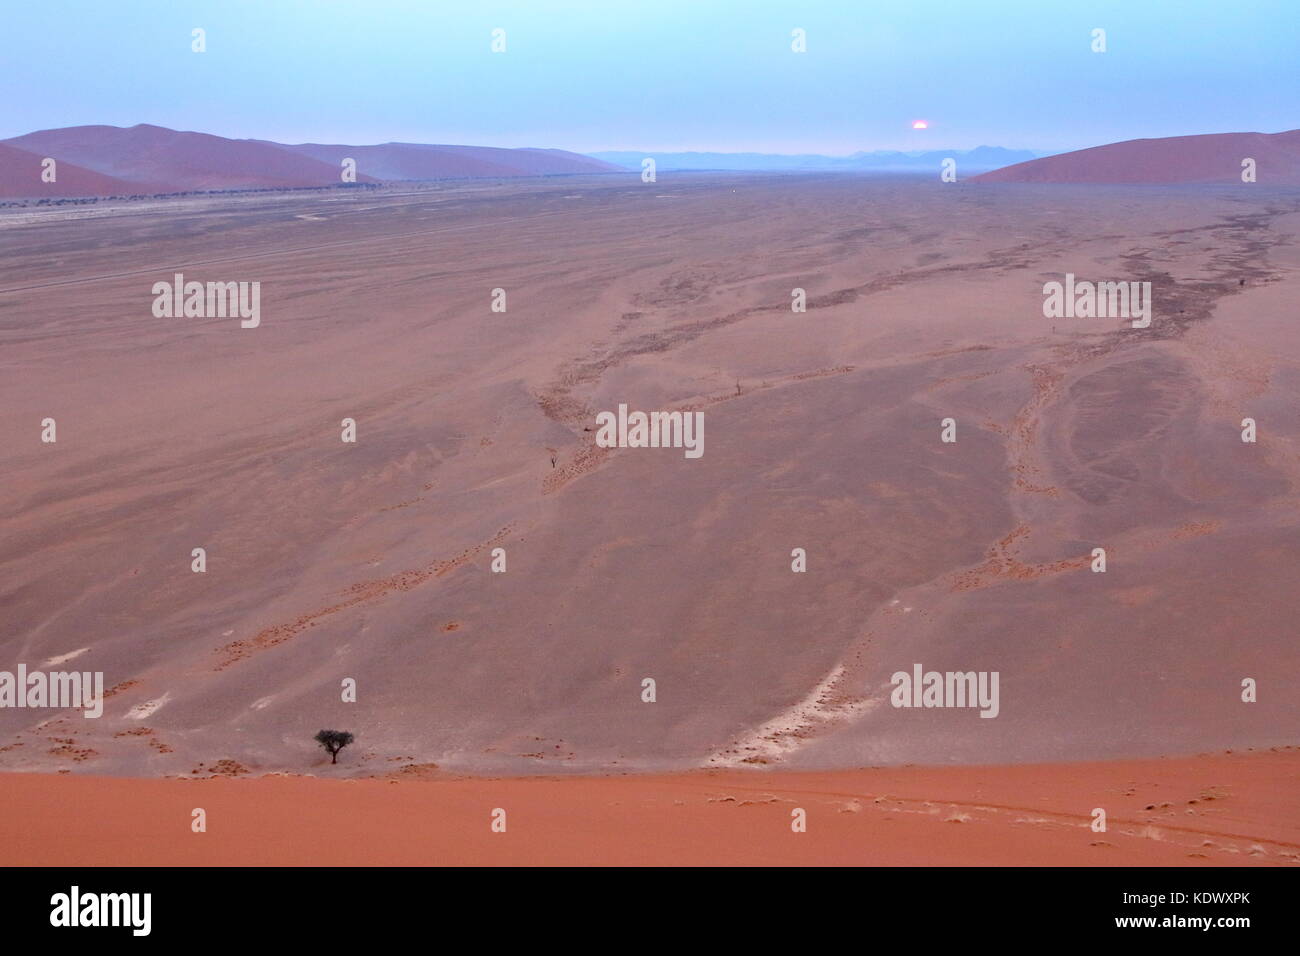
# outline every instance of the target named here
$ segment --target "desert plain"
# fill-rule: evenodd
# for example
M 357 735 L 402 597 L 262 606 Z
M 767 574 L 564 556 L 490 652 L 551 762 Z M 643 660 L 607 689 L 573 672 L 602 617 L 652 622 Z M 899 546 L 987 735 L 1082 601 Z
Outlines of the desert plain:
M 684 174 L 647 185 L 632 174 L 0 208 L 0 450 L 0 666 L 103 672 L 104 715 L 0 708 L 0 862 L 1284 863 L 1300 861 L 1300 657 L 1294 649 L 1300 610 L 1300 334 L 1296 315 L 1300 187 L 1011 184 L 847 175 Z M 1152 283 L 1153 321 L 1044 317 L 1043 284 L 1065 276 Z M 595 416 L 619 407 L 703 412 L 705 453 L 596 446 Z M 155 317 L 151 286 L 178 273 L 188 280 L 261 282 L 260 325 L 243 329 L 238 318 Z M 891 707 L 891 674 L 923 668 L 1000 674 L 999 712 Z M 310 818 L 331 808 L 371 835 L 346 850 L 320 850 Z M 311 736 L 327 726 L 357 735 L 333 765 Z M 515 806 L 508 834 L 489 832 L 489 812 Z M 1093 808 L 1114 807 L 1107 835 L 1089 830 Z M 190 834 L 190 807 L 208 808 L 209 834 Z M 807 833 L 790 832 L 791 808 L 809 810 Z M 44 419 L 57 421 L 57 442 L 41 442 Z

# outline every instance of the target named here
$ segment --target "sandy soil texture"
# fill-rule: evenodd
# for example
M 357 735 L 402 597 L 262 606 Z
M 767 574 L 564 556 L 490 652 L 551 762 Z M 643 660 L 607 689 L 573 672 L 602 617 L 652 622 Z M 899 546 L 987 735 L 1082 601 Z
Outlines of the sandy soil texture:
M 334 781 L 295 776 L 191 781 L 13 774 L 0 776 L 7 812 L 0 816 L 0 863 L 34 865 L 817 865 L 1268 866 L 1300 863 L 1300 821 L 1294 796 L 1300 781 L 1300 750 L 1091 764 L 876 769 L 811 773 L 719 771 L 641 776 L 438 779 L 436 773 L 412 769 L 381 779 Z M 204 810 L 205 832 L 193 832 L 194 809 Z M 1105 832 L 1092 829 L 1098 808 L 1105 811 Z M 806 829 L 792 829 L 799 809 Z
M 1300 336 L 1295 319 L 1300 191 L 1254 187 L 1082 187 L 923 182 L 858 176 L 694 176 L 643 184 L 631 177 L 94 207 L 0 215 L 0 628 L 1 665 L 102 670 L 110 695 L 98 721 L 71 711 L 0 710 L 0 769 L 200 777 L 212 769 L 313 772 L 329 763 L 311 735 L 330 726 L 357 734 L 332 773 L 371 775 L 410 765 L 498 775 L 782 766 L 812 771 L 878 765 L 1100 760 L 1294 745 L 1300 720 L 1300 658 L 1294 652 L 1300 556 Z M 1042 285 L 1065 275 L 1152 284 L 1155 315 L 1149 330 L 1119 319 L 1045 319 Z M 618 407 L 703 411 L 706 453 L 596 447 L 594 416 Z M 177 272 L 197 281 L 261 281 L 261 326 L 246 330 L 233 318 L 154 318 L 152 284 Z M 891 707 L 890 676 L 912 668 L 1001 673 L 1001 713 Z M 170 794 L 178 783 L 96 785 Z M 1242 418 L 1258 421 L 1258 443 L 1240 441 Z M 807 573 L 791 573 L 791 549 L 807 549 Z M 1092 548 L 1107 549 L 1106 574 L 1089 569 Z M 940 442 L 940 420 L 956 420 L 957 443 Z M 358 442 L 340 442 L 342 419 L 356 419 Z M 1242 679 L 1258 681 L 1258 702 L 1241 702 Z M 807 290 L 808 312 L 790 311 L 794 287 Z M 57 420 L 57 443 L 40 442 L 44 418 Z M 191 572 L 193 548 L 207 549 L 207 572 Z M 506 550 L 507 573 L 490 571 L 493 548 Z M 492 289 L 506 290 L 507 312 L 492 312 Z

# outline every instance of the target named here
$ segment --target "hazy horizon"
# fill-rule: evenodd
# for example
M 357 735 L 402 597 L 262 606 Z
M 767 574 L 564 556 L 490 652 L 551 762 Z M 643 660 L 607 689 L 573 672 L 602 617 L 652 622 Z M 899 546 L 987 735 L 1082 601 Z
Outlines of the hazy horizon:
M 989 12 L 954 3 L 860 10 L 852 3 L 827 3 L 815 9 L 788 3 L 725 4 L 706 10 L 670 1 L 649 13 L 580 2 L 488 4 L 467 12 L 401 0 L 376 8 L 362 4 L 141 2 L 124 9 L 68 0 L 54 4 L 77 29 L 49 30 L 47 7 L 10 10 L 0 77 L 15 91 L 0 115 L 0 139 L 67 125 L 150 125 L 286 143 L 434 143 L 563 149 L 583 153 L 626 151 L 847 155 L 882 150 L 972 149 L 983 145 L 1054 153 L 1135 138 L 1229 132 L 1276 132 L 1296 128 L 1293 62 L 1300 31 L 1284 2 L 1261 2 L 1247 15 L 1211 2 L 1182 3 L 1174 20 L 1162 6 L 1134 10 L 1124 3 L 1073 3 L 1045 10 L 1037 3 L 1012 0 Z M 1091 51 L 1093 29 L 1106 30 L 1106 52 Z M 192 29 L 206 30 L 204 53 L 191 51 Z M 791 51 L 794 29 L 806 32 L 806 53 Z M 505 30 L 505 52 L 491 52 L 494 29 Z

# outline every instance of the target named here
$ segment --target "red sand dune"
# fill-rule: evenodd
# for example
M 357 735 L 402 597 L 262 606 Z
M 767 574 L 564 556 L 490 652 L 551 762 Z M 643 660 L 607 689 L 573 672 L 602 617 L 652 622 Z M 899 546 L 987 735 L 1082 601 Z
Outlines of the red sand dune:
M 1283 750 L 1171 759 L 999 767 L 887 768 L 809 773 L 741 771 L 569 778 L 449 778 L 413 767 L 384 778 L 346 781 L 297 776 L 179 779 L 133 779 L 78 775 L 5 774 L 5 812 L 0 815 L 0 863 L 18 865 L 897 865 L 1195 866 L 1294 865 L 1300 860 L 1300 807 L 1294 799 L 1300 771 L 1300 752 Z M 206 813 L 206 832 L 190 830 L 195 807 Z M 491 831 L 492 813 L 505 810 L 506 832 Z M 1106 832 L 1092 830 L 1095 808 L 1106 810 Z M 805 811 L 806 832 L 791 829 L 796 807 Z
M 87 126 L 39 131 L 5 141 L 8 145 L 64 160 L 141 185 L 140 191 L 162 192 L 206 189 L 319 186 L 339 183 L 339 168 L 265 143 L 229 139 L 202 133 L 177 131 L 141 123 L 133 127 Z M 358 181 L 373 182 L 368 177 L 358 176 Z
M 86 126 L 38 131 L 0 142 L 16 152 L 12 160 L 0 153 L 0 196 L 44 195 L 28 186 L 28 154 L 55 157 L 68 173 L 60 178 L 61 196 L 80 196 L 165 193 L 198 190 L 327 186 L 340 184 L 340 161 L 348 156 L 358 161 L 357 181 L 362 183 L 459 178 L 495 178 L 618 171 L 614 165 L 562 150 L 500 148 L 393 143 L 371 146 L 302 144 L 292 146 L 257 140 L 238 140 L 202 133 L 177 131 L 142 123 L 132 127 Z
M 1257 162 L 1257 183 L 1272 185 L 1300 185 L 1300 129 L 1273 134 L 1253 133 L 1230 133 L 1131 140 L 1032 160 L 971 177 L 973 181 L 1016 183 L 1110 183 L 1114 184 L 1241 183 L 1242 159 L 1249 157 Z
M 69 197 L 130 195 L 141 191 L 137 185 L 83 167 L 67 161 L 59 160 L 56 166 L 56 181 L 52 183 L 42 182 L 42 160 L 49 154 L 31 152 L 0 144 L 0 197 L 9 198 Z
M 426 180 L 450 178 L 506 177 L 622 171 L 612 164 L 563 150 L 521 149 L 401 143 L 388 143 L 371 146 L 326 145 L 318 144 L 287 145 L 282 148 L 337 166 L 344 157 L 357 159 L 358 170 L 382 180 Z

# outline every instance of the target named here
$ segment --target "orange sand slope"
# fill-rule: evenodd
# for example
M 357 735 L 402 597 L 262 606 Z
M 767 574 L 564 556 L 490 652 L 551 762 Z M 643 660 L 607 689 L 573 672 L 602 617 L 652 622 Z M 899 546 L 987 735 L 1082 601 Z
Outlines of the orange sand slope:
M 304 777 L 184 780 L 24 774 L 0 775 L 0 862 L 23 865 L 583 865 L 1295 865 L 1300 862 L 1300 748 L 1157 760 L 1002 767 L 898 768 L 826 772 L 714 771 L 670 775 L 491 779 L 423 779 L 406 772 L 386 779 L 332 780 Z M 206 812 L 207 832 L 191 832 L 191 813 L 198 806 Z M 1094 832 L 1089 824 L 1098 806 L 1107 812 L 1107 832 Z M 807 832 L 791 831 L 794 808 L 806 811 Z M 506 832 L 492 832 L 492 813 L 505 810 Z
M 974 178 L 984 182 L 1022 183 L 1241 183 L 1242 160 L 1248 156 L 1257 162 L 1258 183 L 1300 185 L 1300 129 L 1272 134 L 1253 132 L 1195 135 L 1124 141 L 1031 160 L 982 174 Z

